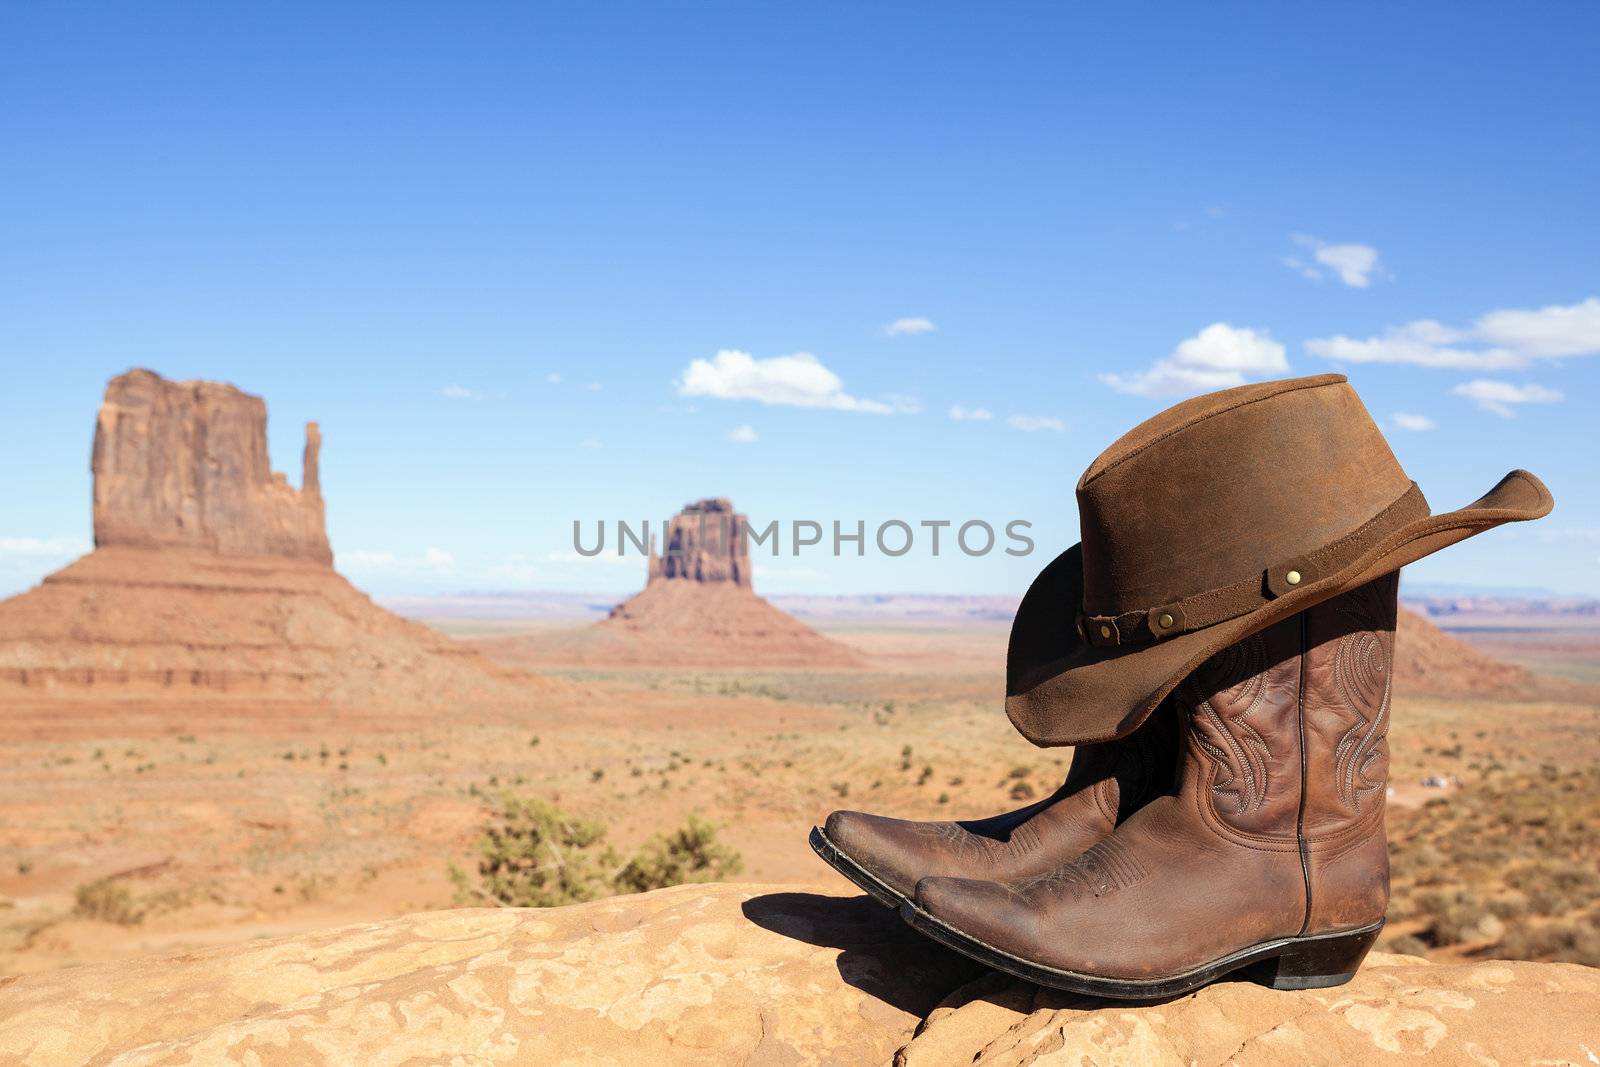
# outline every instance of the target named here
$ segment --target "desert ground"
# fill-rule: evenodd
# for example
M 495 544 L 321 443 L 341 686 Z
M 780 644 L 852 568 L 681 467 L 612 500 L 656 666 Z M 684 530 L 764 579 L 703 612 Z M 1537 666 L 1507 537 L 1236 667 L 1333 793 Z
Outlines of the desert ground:
M 701 813 L 742 856 L 741 881 L 824 884 L 835 878 L 806 847 L 806 830 L 837 806 L 927 818 L 979 817 L 1044 795 L 1058 784 L 1072 753 L 1034 748 L 1011 729 L 1000 707 L 1006 624 L 986 617 L 893 619 L 816 615 L 805 621 L 860 653 L 864 666 L 829 671 L 560 666 L 560 650 L 583 644 L 587 621 L 456 612 L 425 621 L 524 668 L 531 655 L 546 679 L 522 698 L 448 706 L 327 705 L 248 697 L 7 699 L 0 727 L 0 973 L 18 973 L 263 937 L 453 905 L 450 864 L 472 868 L 477 838 L 501 790 L 537 795 L 607 826 L 608 840 L 625 849 Z M 1393 714 L 1391 828 L 1396 880 L 1388 945 L 1441 959 L 1487 955 L 1600 963 L 1600 779 L 1600 706 L 1586 680 L 1600 654 L 1600 629 L 1461 629 L 1502 659 L 1565 678 L 1524 698 L 1399 694 Z

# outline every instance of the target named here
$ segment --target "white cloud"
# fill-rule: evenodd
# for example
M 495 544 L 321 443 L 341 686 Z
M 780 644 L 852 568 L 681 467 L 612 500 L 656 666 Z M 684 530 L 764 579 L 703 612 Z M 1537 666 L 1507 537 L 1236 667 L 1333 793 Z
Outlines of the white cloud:
M 897 393 L 883 394 L 882 399 L 895 414 L 918 414 L 922 409 L 921 402 L 916 397 Z
M 563 380 L 562 374 L 553 372 L 546 375 L 546 382 L 553 385 L 560 384 Z
M 754 400 L 766 404 L 885 414 L 915 410 L 909 398 L 896 397 L 887 402 L 854 397 L 844 392 L 841 379 L 812 354 L 803 352 L 757 360 L 747 352 L 721 349 L 712 360 L 694 359 L 676 383 L 679 395 Z
M 1508 382 L 1484 379 L 1478 379 L 1455 386 L 1450 392 L 1471 399 L 1482 409 L 1503 417 L 1514 417 L 1513 406 L 1532 403 L 1552 403 L 1562 401 L 1563 395 L 1558 391 L 1535 384 L 1516 385 Z
M 1548 306 L 1534 310 L 1497 310 L 1480 317 L 1475 326 L 1475 333 L 1486 342 L 1504 346 L 1534 358 L 1560 358 L 1600 353 L 1600 298 L 1591 297 L 1579 303 L 1568 306 Z
M 1454 328 L 1432 320 L 1420 320 L 1386 330 L 1381 336 L 1358 340 L 1343 335 L 1306 341 L 1306 348 L 1311 354 L 1340 362 L 1409 364 L 1427 367 L 1490 370 L 1524 367 L 1537 360 L 1551 360 L 1600 354 L 1600 298 L 1593 297 L 1569 306 L 1554 305 L 1532 310 L 1512 309 L 1493 310 L 1479 317 L 1470 328 Z
M 1389 328 L 1382 336 L 1358 340 L 1341 335 L 1306 341 L 1306 348 L 1311 354 L 1339 362 L 1356 363 L 1397 363 L 1439 368 L 1491 370 L 1521 366 L 1527 361 L 1515 352 L 1500 348 L 1464 348 L 1451 343 L 1465 339 L 1465 335 L 1431 320 L 1423 320 L 1398 327 Z
M 1428 431 L 1437 428 L 1437 422 L 1429 417 L 1423 415 L 1401 412 L 1396 412 L 1393 417 L 1394 424 L 1401 429 L 1416 432 Z
M 1379 253 L 1373 246 L 1356 243 L 1329 244 L 1311 236 L 1296 233 L 1291 239 L 1297 244 L 1309 249 L 1316 267 L 1295 256 L 1283 257 L 1284 264 L 1312 280 L 1322 280 L 1326 272 L 1331 272 L 1346 286 L 1366 289 L 1381 270 Z
M 984 407 L 966 408 L 956 404 L 949 409 L 949 418 L 955 421 L 990 421 L 993 417 L 993 413 Z
M 1120 392 L 1153 397 L 1198 393 L 1244 384 L 1247 375 L 1255 376 L 1280 374 L 1289 370 L 1284 347 L 1265 332 L 1219 322 L 1207 326 L 1196 335 L 1181 342 L 1167 358 L 1156 362 L 1149 370 L 1133 375 L 1101 374 L 1101 381 Z
M 1297 256 L 1288 255 L 1281 258 L 1282 264 L 1310 280 L 1317 281 L 1323 280 L 1323 275 L 1321 271 L 1307 263 Z
M 1008 425 L 1015 429 L 1026 432 L 1035 432 L 1045 430 L 1056 432 L 1065 432 L 1066 428 L 1065 422 L 1058 418 L 1042 416 L 1018 414 L 1010 416 L 1007 420 Z
M 0 537 L 0 557 L 37 558 L 63 557 L 83 554 L 89 551 L 91 546 L 77 538 L 59 537 L 45 539 L 30 537 Z
M 882 328 L 882 332 L 886 337 L 907 336 L 912 336 L 930 333 L 936 331 L 936 325 L 926 317 L 906 317 L 897 319 Z
M 442 395 L 447 398 L 454 399 L 467 399 L 474 398 L 476 395 L 474 391 L 459 385 L 452 385 L 445 387 L 442 391 Z
M 756 430 L 748 424 L 742 424 L 728 434 L 728 440 L 738 443 L 752 443 L 758 440 L 759 436 Z

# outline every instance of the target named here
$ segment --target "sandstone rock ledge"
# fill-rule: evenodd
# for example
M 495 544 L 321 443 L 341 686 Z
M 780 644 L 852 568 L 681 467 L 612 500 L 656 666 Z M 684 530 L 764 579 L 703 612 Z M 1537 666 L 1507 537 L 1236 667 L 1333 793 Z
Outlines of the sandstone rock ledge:
M 450 911 L 187 954 L 0 980 L 0 1062 L 28 1064 L 661 1064 L 1030 1064 L 1593 1063 L 1600 1054 L 1600 971 L 1569 965 L 1496 962 L 1440 966 L 1400 956 L 1376 956 L 1351 985 L 1332 990 L 1288 994 L 1234 982 L 1156 1006 L 1106 1005 L 1054 994 L 987 972 L 918 938 L 871 901 L 785 887 L 690 886 L 559 909 Z

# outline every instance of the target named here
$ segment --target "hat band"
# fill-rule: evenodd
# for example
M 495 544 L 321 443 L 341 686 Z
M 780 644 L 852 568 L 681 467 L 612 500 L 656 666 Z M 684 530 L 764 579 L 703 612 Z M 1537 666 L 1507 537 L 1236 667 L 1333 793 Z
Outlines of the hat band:
M 1306 555 L 1265 568 L 1260 574 L 1166 604 L 1116 615 L 1089 615 L 1079 612 L 1078 633 L 1090 645 L 1108 647 L 1145 644 L 1200 629 L 1253 612 L 1279 596 L 1333 574 L 1359 557 L 1363 551 L 1400 527 L 1429 516 L 1431 509 L 1414 481 L 1404 494 L 1354 531 Z

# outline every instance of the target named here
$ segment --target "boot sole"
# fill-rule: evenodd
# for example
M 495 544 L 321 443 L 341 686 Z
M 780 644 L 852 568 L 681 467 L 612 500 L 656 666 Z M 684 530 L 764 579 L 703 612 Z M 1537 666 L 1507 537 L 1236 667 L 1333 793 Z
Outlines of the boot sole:
M 822 827 L 814 826 L 808 838 L 810 846 L 826 863 L 880 903 L 891 909 L 899 909 L 909 904 L 908 898 L 874 876 L 828 839 Z
M 1288 990 L 1325 988 L 1344 984 L 1352 978 L 1383 927 L 1383 921 L 1355 930 L 1332 934 L 1277 939 L 1235 952 L 1180 974 L 1153 979 L 1119 979 L 1061 970 L 1021 959 L 951 927 L 907 901 L 900 909 L 901 918 L 915 929 L 939 943 L 994 968 L 1049 988 L 1110 999 L 1148 1001 L 1184 995 L 1226 976 L 1246 970 L 1248 978 L 1275 989 Z

